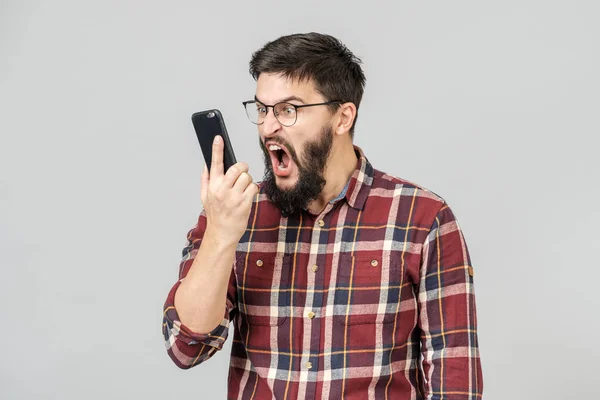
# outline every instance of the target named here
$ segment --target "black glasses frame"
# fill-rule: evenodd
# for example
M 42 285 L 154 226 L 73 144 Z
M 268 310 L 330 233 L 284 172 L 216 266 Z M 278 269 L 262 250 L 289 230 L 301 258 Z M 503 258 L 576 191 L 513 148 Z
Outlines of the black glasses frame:
M 256 125 L 260 125 L 264 123 L 264 120 L 260 123 L 252 121 L 252 120 L 248 114 L 247 108 L 247 104 L 254 104 L 258 103 L 267 109 L 265 116 L 267 116 L 270 108 L 272 108 L 275 117 L 280 124 L 287 127 L 293 126 L 297 121 L 298 116 L 297 113 L 298 109 L 308 107 L 333 104 L 345 102 L 341 100 L 334 100 L 325 102 L 308 104 L 296 105 L 285 101 L 277 103 L 273 105 L 267 105 L 262 103 L 255 100 L 251 100 L 242 102 L 248 118 L 250 121 Z M 289 124 L 283 124 L 278 118 L 277 114 L 275 114 L 274 108 L 280 104 L 287 104 L 295 108 L 295 118 L 293 123 Z

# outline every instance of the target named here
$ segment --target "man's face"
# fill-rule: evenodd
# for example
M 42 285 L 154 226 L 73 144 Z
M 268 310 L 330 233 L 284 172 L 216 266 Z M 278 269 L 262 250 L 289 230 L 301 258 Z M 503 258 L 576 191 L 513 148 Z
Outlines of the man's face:
M 329 109 L 325 106 L 298 108 L 296 123 L 289 127 L 282 125 L 274 116 L 273 109 L 269 108 L 264 124 L 258 125 L 260 142 L 265 162 L 265 191 L 270 200 L 280 208 L 284 216 L 290 215 L 307 207 L 308 203 L 320 194 L 325 184 L 324 172 L 333 142 L 332 118 Z M 288 79 L 276 74 L 268 74 L 262 73 L 257 82 L 256 99 L 262 104 L 272 105 L 284 101 L 298 105 L 324 102 L 325 100 L 314 88 L 312 82 L 300 82 Z

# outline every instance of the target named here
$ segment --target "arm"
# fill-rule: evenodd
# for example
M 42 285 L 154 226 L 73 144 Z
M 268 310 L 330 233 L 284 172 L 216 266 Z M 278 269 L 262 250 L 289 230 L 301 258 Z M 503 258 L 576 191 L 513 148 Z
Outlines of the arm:
M 214 139 L 210 174 L 206 165 L 202 174 L 201 199 L 204 209 L 199 218 L 198 223 L 188 234 L 188 244 L 185 248 L 180 266 L 179 280 L 172 288 L 165 303 L 163 313 L 163 333 L 169 355 L 179 368 L 190 368 L 210 358 L 216 351 L 221 349 L 228 333 L 228 326 L 236 310 L 236 288 L 233 264 L 237 245 L 246 228 L 254 197 L 258 192 L 258 186 L 252 182 L 252 178 L 247 172 L 249 167 L 244 163 L 236 163 L 225 172 L 223 162 L 223 139 L 218 136 Z
M 188 243 L 183 252 L 179 270 L 179 279 L 171 289 L 164 304 L 163 321 L 163 333 L 168 354 L 177 366 L 183 369 L 188 369 L 209 359 L 222 347 L 228 335 L 228 326 L 237 311 L 236 288 L 235 276 L 232 268 L 235 249 L 225 249 L 205 234 L 206 218 L 203 212 L 196 226 L 188 234 Z
M 473 270 L 463 234 L 453 213 L 446 203 L 437 214 L 423 247 L 421 271 L 419 286 L 419 324 L 421 331 L 421 353 L 423 365 L 422 387 L 425 398 L 433 400 L 473 400 L 481 398 L 483 389 L 482 374 L 479 355 L 475 296 L 473 282 Z

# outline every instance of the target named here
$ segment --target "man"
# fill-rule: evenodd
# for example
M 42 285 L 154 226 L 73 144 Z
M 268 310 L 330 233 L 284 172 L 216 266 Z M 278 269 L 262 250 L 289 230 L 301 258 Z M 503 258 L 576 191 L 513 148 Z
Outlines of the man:
M 257 84 L 254 100 L 244 102 L 249 119 L 257 125 L 266 168 L 264 180 L 256 186 L 245 163 L 238 163 L 224 173 L 222 161 L 223 140 L 215 139 L 210 174 L 205 166 L 201 184 L 202 211 L 195 227 L 189 231 L 177 282 L 169 293 L 164 310 L 163 331 L 169 355 L 179 368 L 189 368 L 206 361 L 224 346 L 230 321 L 235 327 L 229 370 L 228 399 L 480 399 L 483 387 L 478 347 L 473 271 L 464 237 L 450 208 L 439 196 L 412 183 L 374 169 L 360 148 L 353 144 L 354 128 L 365 82 L 359 59 L 335 38 L 315 33 L 284 36 L 254 52 L 249 69 Z

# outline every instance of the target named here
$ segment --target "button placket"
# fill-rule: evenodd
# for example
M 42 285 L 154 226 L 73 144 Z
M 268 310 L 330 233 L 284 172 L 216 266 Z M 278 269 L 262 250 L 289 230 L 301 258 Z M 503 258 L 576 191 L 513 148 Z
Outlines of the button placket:
M 319 237 L 324 233 L 319 229 L 325 227 L 325 222 L 323 218 L 319 217 L 316 222 L 314 226 L 314 230 L 312 234 L 311 246 L 318 246 L 319 241 Z M 310 311 L 305 316 L 313 321 L 310 323 L 310 329 L 320 329 L 320 319 L 315 320 L 316 314 L 314 311 Z M 320 267 L 315 263 L 309 267 L 313 273 L 317 273 Z M 304 367 L 309 370 L 313 369 L 313 364 L 310 360 L 304 363 Z M 315 280 L 315 284 L 316 288 L 320 287 L 322 283 L 317 275 Z M 317 300 L 317 302 L 310 305 L 316 309 L 322 306 Z M 325 215 L 331 209 L 331 205 L 328 205 L 327 207 L 321 215 Z M 320 344 L 318 339 L 316 345 L 317 349 Z M 313 348 L 309 351 L 312 352 Z M 313 262 L 317 261 L 315 259 Z

